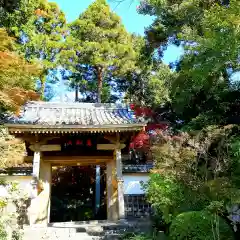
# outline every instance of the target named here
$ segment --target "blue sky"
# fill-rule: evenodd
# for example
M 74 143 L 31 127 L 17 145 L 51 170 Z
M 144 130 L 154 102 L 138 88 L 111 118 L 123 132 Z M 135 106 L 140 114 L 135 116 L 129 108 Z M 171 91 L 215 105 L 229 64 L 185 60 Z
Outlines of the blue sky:
M 152 23 L 153 19 L 152 17 L 138 14 L 135 8 L 139 5 L 139 0 L 125 0 L 120 4 L 118 4 L 119 0 L 108 0 L 109 3 L 113 11 L 115 11 L 122 19 L 122 21 L 128 31 L 133 33 L 134 32 L 141 35 L 144 35 L 144 29 Z M 68 22 L 75 20 L 79 15 L 81 13 L 95 0 L 51 0 L 56 2 L 66 15 Z M 173 62 L 178 59 L 183 52 L 182 49 L 178 48 L 175 46 L 169 46 L 165 53 L 163 61 L 168 64 L 168 63 Z
M 144 34 L 144 27 L 149 26 L 152 22 L 152 17 L 148 16 L 144 16 L 139 14 L 136 12 L 136 8 L 138 4 L 138 0 L 126 0 L 122 2 L 124 3 L 118 4 L 117 0 L 110 0 L 108 1 L 110 5 L 112 10 L 116 12 L 119 16 L 121 16 L 123 23 L 129 32 L 134 32 L 138 33 L 142 35 Z M 82 12 L 93 2 L 95 1 L 92 0 L 52 0 L 55 1 L 59 5 L 61 9 L 65 12 L 68 22 L 70 22 L 76 19 L 79 15 Z

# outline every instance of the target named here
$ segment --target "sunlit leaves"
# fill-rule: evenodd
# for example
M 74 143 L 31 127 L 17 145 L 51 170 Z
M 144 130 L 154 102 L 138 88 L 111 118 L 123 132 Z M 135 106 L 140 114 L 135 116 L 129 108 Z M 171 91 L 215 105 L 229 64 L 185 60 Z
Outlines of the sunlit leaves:
M 35 64 L 32 64 L 28 62 L 22 57 L 11 51 L 14 45 L 12 38 L 10 38 L 4 29 L 0 29 L 0 39 L 2 40 L 0 43 L 0 107 L 4 110 L 10 109 L 15 110 L 24 103 L 28 100 L 38 99 L 38 95 L 33 91 L 35 84 L 36 77 L 40 74 L 41 68 Z

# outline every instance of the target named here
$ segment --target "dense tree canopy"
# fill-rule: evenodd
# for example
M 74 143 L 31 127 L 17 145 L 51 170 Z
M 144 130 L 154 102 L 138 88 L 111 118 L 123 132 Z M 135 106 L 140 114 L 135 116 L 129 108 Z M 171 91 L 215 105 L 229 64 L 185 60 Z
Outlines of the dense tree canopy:
M 36 78 L 41 73 L 41 68 L 35 64 L 28 63 L 23 57 L 13 52 L 14 50 L 14 42 L 12 38 L 8 36 L 7 32 L 3 29 L 0 29 L 0 109 L 16 109 L 28 100 L 35 99 L 39 97 L 34 91 Z
M 239 1 L 234 0 L 230 1 L 220 1 L 216 0 L 210 1 L 201 0 L 195 1 L 163 1 L 147 0 L 141 2 L 139 9 L 141 13 L 157 16 L 154 22 L 146 31 L 148 44 L 152 47 L 152 50 L 157 49 L 160 57 L 167 44 L 171 43 L 180 45 L 185 48 L 185 53 L 176 65 L 177 72 L 168 89 L 173 109 L 185 123 L 190 122 L 200 128 L 206 124 L 217 123 L 231 123 L 236 122 L 239 97 L 238 90 L 239 86 L 237 82 L 233 81 L 232 76 L 239 71 L 239 54 L 240 48 L 239 39 L 240 35 L 239 30 L 239 24 L 240 8 Z
M 50 70 L 55 68 L 58 66 L 57 55 L 61 50 L 63 43 L 64 34 L 66 34 L 66 21 L 65 16 L 55 3 L 49 3 L 44 1 L 39 4 L 39 8 L 36 9 L 34 13 L 35 15 L 34 23 L 34 28 L 31 32 L 25 31 L 28 39 L 23 46 L 26 57 L 32 59 L 36 59 L 41 62 L 43 70 L 42 74 L 40 77 L 41 84 L 41 88 L 40 92 L 43 99 L 44 97 L 44 92 L 46 77 Z
M 119 17 L 111 11 L 109 6 L 105 0 L 97 0 L 89 6 L 87 10 L 79 16 L 79 18 L 70 25 L 70 33 L 71 35 L 77 43 L 77 49 L 75 50 L 80 64 L 89 65 L 91 66 L 94 72 L 97 82 L 98 93 L 97 94 L 97 101 L 101 103 L 101 97 L 103 85 L 105 80 L 110 77 L 112 78 L 121 76 L 128 71 L 135 69 L 135 62 L 136 54 L 134 50 L 132 37 L 125 29 Z
M 43 69 L 39 79 L 41 83 L 40 92 L 42 98 L 44 98 L 44 93 L 46 77 L 49 73 L 49 70 L 56 68 L 58 65 L 57 57 L 62 47 L 64 35 L 66 34 L 66 21 L 65 16 L 56 3 L 51 3 L 46 0 L 28 1 L 20 0 L 18 6 L 14 11 L 6 11 L 2 13 L 3 17 L 0 21 L 0 25 L 6 28 L 8 32 L 16 38 L 19 51 L 22 52 L 27 60 L 33 60 L 38 62 Z
M 19 2 L 18 0 L 1 0 L 0 3 L 0 8 L 4 11 L 9 12 L 13 12 L 19 5 L 18 6 Z
M 189 45 L 185 48 L 187 52 L 183 58 L 180 67 L 179 76 L 173 84 L 172 93 L 172 97 L 174 100 L 175 107 L 178 111 L 188 116 L 188 118 L 195 117 L 204 112 L 208 115 L 221 115 L 223 122 L 231 122 L 236 114 L 235 112 L 238 107 L 238 83 L 234 82 L 232 78 L 233 74 L 239 71 L 240 32 L 239 23 L 240 6 L 238 1 L 232 1 L 228 7 L 216 5 L 209 10 L 204 12 L 204 17 L 202 21 L 203 32 L 201 36 L 196 33 L 194 29 L 188 28 L 181 34 L 182 38 L 187 41 L 191 41 L 195 44 Z M 190 101 L 193 106 L 188 106 Z

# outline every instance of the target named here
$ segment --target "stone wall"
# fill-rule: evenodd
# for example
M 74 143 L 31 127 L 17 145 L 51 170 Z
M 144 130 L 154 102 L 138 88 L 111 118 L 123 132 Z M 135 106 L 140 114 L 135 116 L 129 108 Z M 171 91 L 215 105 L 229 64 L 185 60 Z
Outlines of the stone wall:
M 7 203 L 6 207 L 2 209 L 1 216 L 13 216 L 10 218 L 14 221 L 13 224 L 18 224 L 20 227 L 24 225 L 29 224 L 29 220 L 28 209 L 30 205 L 31 201 L 30 198 L 31 186 L 30 181 L 31 183 L 31 176 L 8 176 L 0 175 L 0 180 L 1 182 L 5 182 L 7 184 L 4 184 L 0 185 L 0 198 L 7 201 Z M 17 189 L 9 187 L 11 186 L 15 186 L 14 182 L 15 183 L 17 183 Z M 9 189 L 15 189 L 13 192 Z

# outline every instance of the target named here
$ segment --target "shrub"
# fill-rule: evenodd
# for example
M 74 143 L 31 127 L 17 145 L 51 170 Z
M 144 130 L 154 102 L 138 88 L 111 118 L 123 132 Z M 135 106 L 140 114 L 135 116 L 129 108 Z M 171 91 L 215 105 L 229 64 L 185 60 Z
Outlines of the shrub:
M 154 211 L 154 208 L 151 215 L 151 219 L 152 227 L 155 231 L 164 230 L 167 228 L 168 224 L 167 225 L 164 219 L 163 216 L 160 212 L 161 211 Z
M 0 201 L 0 240 L 4 240 L 9 239 L 14 240 L 18 240 L 22 239 L 22 229 L 24 222 L 25 224 L 26 212 L 23 210 L 26 210 L 26 206 L 25 206 L 28 201 L 28 199 L 23 192 L 19 188 L 18 183 L 14 182 L 7 182 L 1 181 L 0 186 L 2 185 L 2 188 L 6 190 L 5 196 L 1 196 Z
M 3 224 L 0 223 L 0 239 L 3 240 L 7 240 L 7 233 L 5 229 Z
M 179 214 L 183 212 L 190 211 L 197 211 L 201 210 L 207 206 L 207 202 L 203 195 L 201 195 L 200 191 L 193 190 L 174 176 L 170 174 L 166 176 L 162 174 L 156 173 L 152 173 L 148 182 L 142 186 L 145 188 L 148 201 L 151 203 L 156 215 L 163 219 L 157 219 L 162 221 L 162 223 L 159 222 L 159 225 L 170 224 L 175 217 Z
M 141 234 L 130 233 L 126 233 L 122 238 L 122 240 L 151 240 L 154 238 L 152 237 L 147 235 Z
M 185 239 L 194 240 L 211 240 L 215 239 L 220 240 L 230 240 L 234 239 L 232 231 L 230 227 L 225 221 L 225 220 L 216 215 L 211 214 L 205 211 L 194 211 L 190 212 L 185 212 L 177 216 L 173 221 L 170 227 L 169 235 L 171 240 L 187 240 Z

